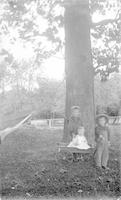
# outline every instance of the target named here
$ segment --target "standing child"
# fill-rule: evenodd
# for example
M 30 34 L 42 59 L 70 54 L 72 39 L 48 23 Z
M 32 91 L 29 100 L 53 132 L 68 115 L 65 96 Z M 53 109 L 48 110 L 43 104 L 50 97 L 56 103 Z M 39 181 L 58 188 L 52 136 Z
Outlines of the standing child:
M 96 124 L 95 134 L 96 146 L 95 159 L 97 167 L 103 168 L 104 169 L 108 169 L 107 166 L 108 161 L 109 157 L 109 151 L 110 137 L 110 133 L 109 129 L 107 125 L 108 125 L 108 116 L 104 114 L 99 114 L 101 115 L 97 115 L 96 120 L 97 126 Z

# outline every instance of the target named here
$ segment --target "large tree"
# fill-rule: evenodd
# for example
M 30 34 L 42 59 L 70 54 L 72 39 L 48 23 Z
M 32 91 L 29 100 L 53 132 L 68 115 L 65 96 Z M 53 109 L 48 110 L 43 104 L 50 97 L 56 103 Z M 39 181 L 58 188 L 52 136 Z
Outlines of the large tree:
M 92 64 L 91 48 L 90 31 L 90 20 L 89 5 L 89 1 L 87 0 L 81 1 L 77 0 L 79 1 L 67 1 L 65 4 L 66 9 L 65 10 L 65 41 L 66 46 L 65 51 L 66 55 L 65 59 L 66 67 L 66 118 L 65 122 L 64 141 L 68 140 L 68 134 L 67 136 L 68 130 L 68 120 L 70 115 L 71 107 L 72 106 L 76 105 L 80 106 L 81 110 L 81 113 L 84 125 L 86 129 L 86 132 L 88 140 L 90 144 L 93 144 L 94 140 L 94 77 L 94 72 Z

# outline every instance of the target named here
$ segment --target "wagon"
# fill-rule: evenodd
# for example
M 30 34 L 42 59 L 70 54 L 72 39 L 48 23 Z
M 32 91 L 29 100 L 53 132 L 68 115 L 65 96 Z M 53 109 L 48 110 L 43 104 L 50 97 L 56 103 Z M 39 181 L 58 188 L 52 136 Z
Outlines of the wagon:
M 58 150 L 56 156 L 56 160 L 57 162 L 66 163 L 70 163 L 70 164 L 77 161 L 86 161 L 91 160 L 93 161 L 95 150 L 95 148 L 94 147 L 86 150 L 80 149 L 73 147 L 68 147 L 68 144 L 66 143 L 58 143 Z

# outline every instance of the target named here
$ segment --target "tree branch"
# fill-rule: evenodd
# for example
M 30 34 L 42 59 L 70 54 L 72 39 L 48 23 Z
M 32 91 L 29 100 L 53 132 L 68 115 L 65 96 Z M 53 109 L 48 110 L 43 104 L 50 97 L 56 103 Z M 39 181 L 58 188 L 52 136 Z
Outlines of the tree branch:
M 117 19 L 106 19 L 99 22 L 95 23 L 93 23 L 91 24 L 91 28 L 95 28 L 95 27 L 103 25 L 108 25 L 106 24 L 112 23 L 117 21 Z
M 91 28 L 94 28 L 98 26 L 110 24 L 109 23 L 117 22 L 120 18 L 120 15 L 119 15 L 121 11 L 121 10 L 118 10 L 118 11 L 114 19 L 106 19 L 99 22 L 93 23 L 91 23 Z
M 12 133 L 24 124 L 27 120 L 31 118 L 32 115 L 31 114 L 29 115 L 16 125 L 13 127 L 9 127 L 1 131 L 0 132 L 1 141 L 5 140 L 4 139 L 8 134 Z

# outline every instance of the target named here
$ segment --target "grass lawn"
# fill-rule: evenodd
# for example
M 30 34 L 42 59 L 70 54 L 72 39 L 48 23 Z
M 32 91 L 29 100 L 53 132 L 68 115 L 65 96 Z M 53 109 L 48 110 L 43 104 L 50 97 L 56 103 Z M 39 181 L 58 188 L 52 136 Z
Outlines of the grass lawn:
M 24 127 L 16 132 L 8 136 L 4 141 L 0 147 L 1 182 L 2 183 L 1 192 L 3 199 L 13 199 L 18 197 L 30 199 L 38 198 L 43 200 L 47 198 L 53 199 L 58 197 L 60 199 L 64 198 L 73 197 L 72 199 L 78 199 L 81 197 L 85 198 L 89 197 L 93 199 L 99 196 L 109 196 L 114 199 L 121 195 L 120 190 L 120 173 L 119 160 L 120 134 L 121 126 L 110 127 L 112 131 L 110 157 L 109 163 L 110 171 L 108 172 L 96 170 L 92 159 L 84 162 L 80 161 L 72 164 L 64 164 L 56 162 L 55 156 L 57 152 L 57 143 L 61 141 L 62 135 L 62 130 L 38 130 L 33 127 Z

